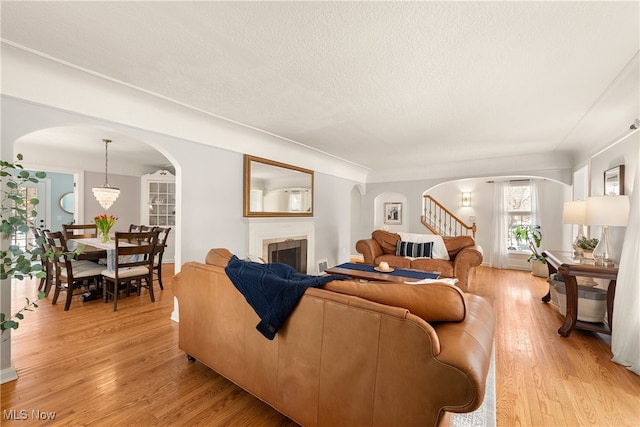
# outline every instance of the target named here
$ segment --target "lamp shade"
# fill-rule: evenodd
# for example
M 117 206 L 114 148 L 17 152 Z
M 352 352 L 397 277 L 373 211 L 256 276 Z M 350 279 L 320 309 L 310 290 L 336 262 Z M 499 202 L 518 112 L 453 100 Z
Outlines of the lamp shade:
M 586 220 L 586 201 L 580 200 L 576 200 L 574 201 L 568 201 L 564 203 L 563 214 L 563 224 L 576 224 L 580 225 L 585 224 Z
M 586 220 L 585 224 L 589 225 L 606 226 L 626 226 L 628 219 L 630 205 L 628 196 L 623 195 L 619 196 L 596 196 L 587 198 L 586 207 Z

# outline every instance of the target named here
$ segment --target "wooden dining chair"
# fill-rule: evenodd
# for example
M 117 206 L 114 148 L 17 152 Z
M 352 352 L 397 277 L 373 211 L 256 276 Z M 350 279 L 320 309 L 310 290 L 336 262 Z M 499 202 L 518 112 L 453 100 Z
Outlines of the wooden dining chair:
M 64 235 L 65 239 L 69 240 L 76 238 L 88 238 L 97 237 L 97 224 L 64 224 L 63 227 Z
M 155 250 L 154 262 L 153 266 L 154 280 L 157 279 L 159 284 L 160 289 L 163 290 L 162 275 L 162 264 L 163 256 L 166 246 L 168 237 L 172 227 L 156 227 L 154 228 L 158 233 L 158 239 Z
M 155 302 L 153 290 L 153 265 L 154 253 L 158 237 L 158 231 L 150 231 L 146 232 L 115 232 L 115 270 L 103 269 L 102 274 L 104 279 L 103 296 L 105 303 L 113 296 L 113 311 L 117 310 L 118 293 L 123 290 L 130 295 L 133 282 L 137 285 L 137 294 L 141 295 L 141 288 L 144 287 L 148 289 L 151 301 Z
M 129 232 L 142 232 L 153 231 L 155 227 L 149 226 L 144 225 L 130 224 L 129 228 Z
M 54 267 L 55 289 L 52 304 L 56 304 L 61 291 L 66 292 L 65 311 L 69 310 L 72 300 L 73 295 L 90 291 L 93 284 L 93 290 L 97 291 L 101 284 L 103 266 L 95 262 L 87 260 L 76 260 L 76 252 L 69 252 L 66 245 L 66 241 L 63 232 L 59 232 L 44 231 L 48 246 L 54 254 L 52 263 Z

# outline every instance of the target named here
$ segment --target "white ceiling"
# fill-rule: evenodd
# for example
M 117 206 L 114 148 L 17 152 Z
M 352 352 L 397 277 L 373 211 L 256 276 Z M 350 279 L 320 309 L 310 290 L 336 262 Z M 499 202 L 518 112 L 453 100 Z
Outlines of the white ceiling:
M 638 113 L 639 2 L 427 2 L 72 2 L 2 2 L 2 39 L 224 118 L 269 132 L 378 171 L 510 156 L 573 153 L 585 146 L 599 147 L 617 137 Z M 75 134 L 56 135 L 70 145 L 80 143 Z M 623 96 L 607 97 L 614 87 Z

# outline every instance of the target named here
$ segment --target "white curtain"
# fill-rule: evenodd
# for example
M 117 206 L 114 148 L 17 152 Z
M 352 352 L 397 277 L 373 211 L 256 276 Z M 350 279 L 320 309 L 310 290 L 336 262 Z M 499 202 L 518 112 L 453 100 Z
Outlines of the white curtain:
M 539 203 L 538 199 L 539 197 L 539 193 L 540 181 L 534 180 L 530 180 L 530 193 L 531 215 L 531 225 L 540 225 Z
M 508 254 L 506 244 L 507 240 L 506 231 L 507 226 L 506 219 L 505 188 L 510 184 L 507 182 L 496 182 L 494 185 L 494 199 L 493 203 L 494 207 L 493 226 L 493 245 L 491 249 L 490 266 L 496 268 L 508 268 Z
M 611 344 L 613 356 L 612 361 L 627 367 L 633 372 L 640 375 L 640 245 L 640 164 L 636 171 L 634 187 L 631 195 L 629 219 L 626 229 L 623 247 L 619 266 L 613 315 Z

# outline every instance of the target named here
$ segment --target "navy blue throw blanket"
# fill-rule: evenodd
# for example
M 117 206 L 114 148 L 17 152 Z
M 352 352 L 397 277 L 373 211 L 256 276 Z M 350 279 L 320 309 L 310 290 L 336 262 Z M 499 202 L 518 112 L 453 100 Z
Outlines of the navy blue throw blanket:
M 343 280 L 347 277 L 337 275 L 315 276 L 297 273 L 293 267 L 280 263 L 273 263 L 263 264 L 252 262 L 242 261 L 234 255 L 229 261 L 225 269 L 227 275 L 235 286 L 244 296 L 247 301 L 259 316 L 261 320 L 256 327 L 266 338 L 273 340 L 277 332 L 294 309 L 307 288 L 320 286 L 333 280 Z

